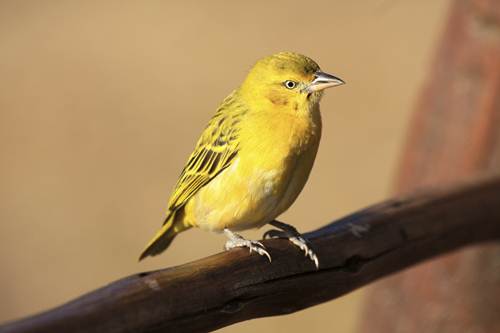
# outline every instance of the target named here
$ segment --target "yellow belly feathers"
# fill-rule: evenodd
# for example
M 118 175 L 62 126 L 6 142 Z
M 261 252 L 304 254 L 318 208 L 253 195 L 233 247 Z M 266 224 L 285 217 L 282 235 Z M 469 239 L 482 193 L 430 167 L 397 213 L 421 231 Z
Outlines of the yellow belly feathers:
M 251 228 L 257 228 L 271 221 L 286 210 L 296 199 L 306 182 L 314 161 L 318 149 L 321 132 L 321 119 L 318 106 L 306 114 L 280 114 L 270 119 L 269 114 L 261 117 L 256 113 L 252 127 L 245 128 L 240 132 L 242 145 L 237 156 L 232 164 L 191 198 L 184 208 L 183 223 L 189 225 L 212 231 L 221 231 L 226 227 L 235 231 Z

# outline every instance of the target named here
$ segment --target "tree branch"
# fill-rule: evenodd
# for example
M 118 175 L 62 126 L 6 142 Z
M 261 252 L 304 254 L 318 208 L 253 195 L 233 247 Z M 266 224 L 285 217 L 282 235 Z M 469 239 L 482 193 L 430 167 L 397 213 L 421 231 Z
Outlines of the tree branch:
M 1 326 L 0 333 L 44 332 L 204 332 L 253 318 L 291 313 L 338 297 L 378 279 L 432 257 L 468 245 L 500 239 L 500 177 L 447 189 L 436 189 L 389 201 L 358 212 L 306 235 L 311 241 L 320 261 L 320 269 L 316 271 L 313 263 L 285 240 L 269 240 L 263 241 L 274 258 L 271 264 L 263 257 L 249 253 L 245 248 L 217 254 L 185 265 L 129 276 L 47 312 Z

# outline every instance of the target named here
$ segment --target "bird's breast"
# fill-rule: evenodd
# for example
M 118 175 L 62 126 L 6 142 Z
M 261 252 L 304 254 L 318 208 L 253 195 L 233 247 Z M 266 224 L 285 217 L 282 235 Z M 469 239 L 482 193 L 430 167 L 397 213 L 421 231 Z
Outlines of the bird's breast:
M 237 156 L 233 163 L 218 176 L 203 188 L 188 205 L 187 210 L 192 211 L 193 223 L 204 229 L 221 230 L 226 227 L 236 230 L 258 227 L 269 222 L 291 205 L 302 189 L 311 170 L 318 146 L 321 129 L 321 121 L 315 123 L 309 119 L 303 119 L 286 116 L 277 118 L 270 115 L 259 116 L 252 118 L 246 119 L 245 127 L 241 127 L 239 140 L 240 144 Z
M 239 166 L 241 174 L 245 177 L 242 181 L 248 192 L 248 196 L 252 197 L 250 208 L 259 213 L 256 218 L 263 223 L 267 223 L 289 208 L 301 192 L 309 176 L 318 149 L 321 133 L 321 120 L 318 108 L 314 112 L 301 116 L 293 114 L 260 114 L 249 120 L 251 125 L 241 130 L 241 148 L 239 152 Z
M 271 112 L 261 112 L 254 115 L 249 115 L 245 127 L 242 127 L 240 133 L 240 150 L 242 155 L 246 155 L 256 163 L 272 168 L 279 167 L 280 164 L 287 163 L 288 159 L 293 159 L 307 151 L 319 143 L 321 132 L 321 118 L 318 109 L 313 110 L 315 111 L 302 114 Z

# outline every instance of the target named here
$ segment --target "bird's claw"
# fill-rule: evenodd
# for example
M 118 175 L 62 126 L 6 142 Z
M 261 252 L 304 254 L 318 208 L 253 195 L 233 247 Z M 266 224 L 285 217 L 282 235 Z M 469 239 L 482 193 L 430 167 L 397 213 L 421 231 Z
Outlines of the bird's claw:
M 249 253 L 255 252 L 262 256 L 266 256 L 270 263 L 272 260 L 270 255 L 267 251 L 264 245 L 260 242 L 246 239 L 239 235 L 228 231 L 225 232 L 230 234 L 230 238 L 225 245 L 225 249 L 228 250 L 239 247 L 245 247 L 249 248 Z
M 319 269 L 319 261 L 317 256 L 311 248 L 306 240 L 302 237 L 300 235 L 297 230 L 293 227 L 287 225 L 286 230 L 279 230 L 273 229 L 269 230 L 264 233 L 263 238 L 283 238 L 287 239 L 301 250 L 304 251 L 304 255 L 314 262 L 316 269 Z
M 298 247 L 303 251 L 305 256 L 310 258 L 315 264 L 316 268 L 319 269 L 319 261 L 316 254 L 312 250 L 307 243 L 307 241 L 303 238 L 299 236 L 295 236 L 297 237 L 292 237 L 288 238 L 290 242 L 291 242 Z

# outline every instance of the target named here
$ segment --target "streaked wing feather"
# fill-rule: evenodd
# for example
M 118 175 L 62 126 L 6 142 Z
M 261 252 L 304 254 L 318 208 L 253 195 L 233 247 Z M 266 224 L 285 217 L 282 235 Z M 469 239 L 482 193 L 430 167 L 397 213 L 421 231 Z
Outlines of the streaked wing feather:
M 229 166 L 237 155 L 238 151 L 238 125 L 242 116 L 246 113 L 244 107 L 238 103 L 233 93 L 226 98 L 208 124 L 201 136 L 193 152 L 190 156 L 178 180 L 168 204 L 168 208 L 171 212 L 180 208 L 204 186 L 217 176 L 222 171 Z

